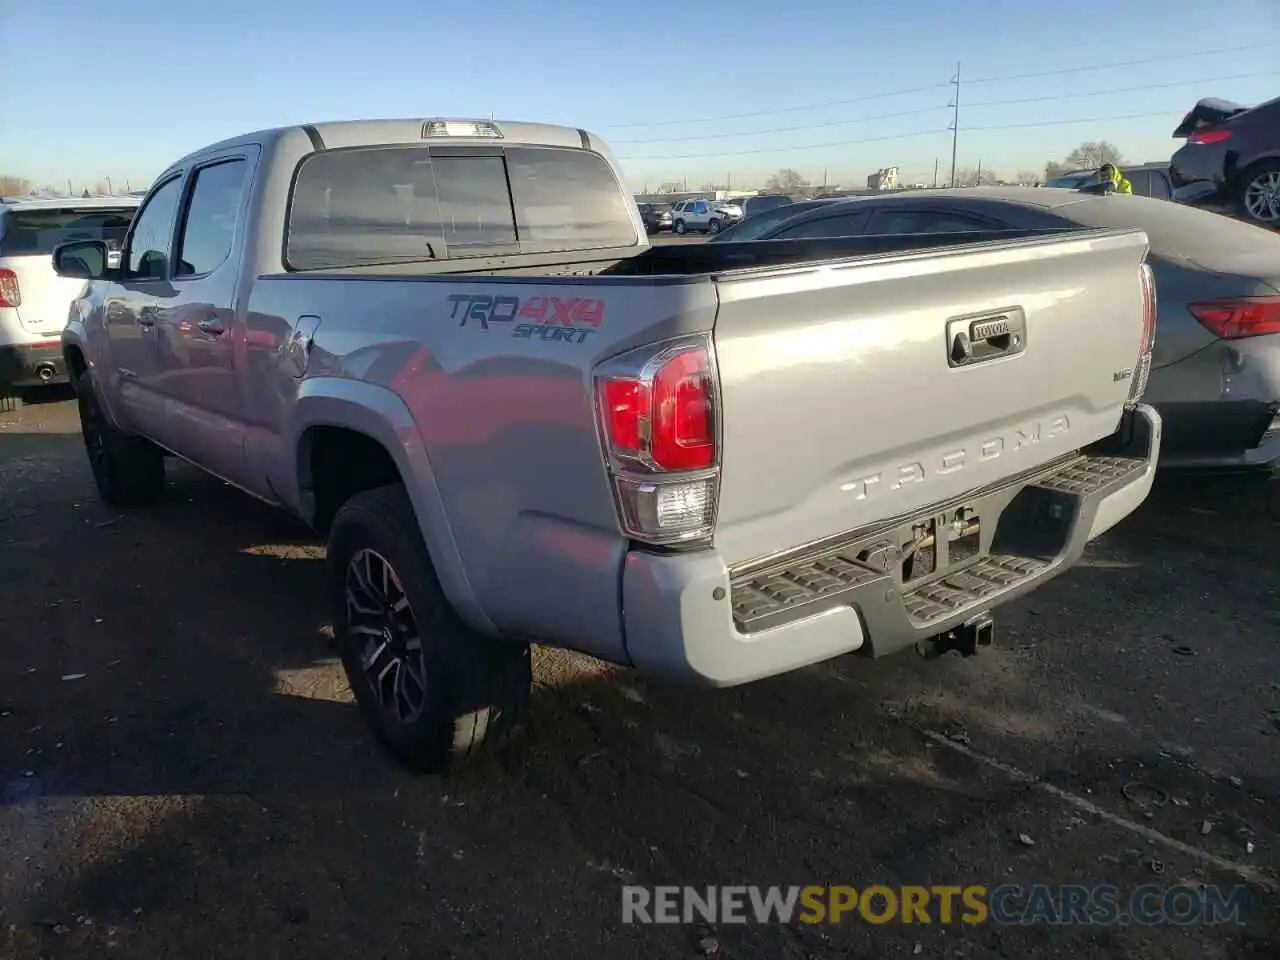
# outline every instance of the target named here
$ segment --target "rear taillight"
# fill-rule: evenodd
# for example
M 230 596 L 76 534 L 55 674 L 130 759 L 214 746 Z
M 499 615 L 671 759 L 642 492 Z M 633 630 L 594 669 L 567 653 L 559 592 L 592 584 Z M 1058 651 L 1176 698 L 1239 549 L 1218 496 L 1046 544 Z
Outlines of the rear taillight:
M 1157 296 L 1153 272 L 1149 264 L 1143 263 L 1140 269 L 1140 276 L 1143 326 L 1140 352 L 1137 365 L 1132 379 L 1128 402 L 1131 405 L 1138 403 L 1145 392 L 1149 377 L 1157 323 Z
M 1188 143 L 1197 144 L 1210 145 L 1220 143 L 1228 140 L 1231 136 L 1231 131 L 1224 129 L 1210 129 L 1206 130 L 1200 130 L 1191 132 L 1187 138 Z
M 1189 303 L 1188 308 L 1194 317 L 1206 328 L 1220 338 L 1231 340 L 1280 333 L 1280 295 L 1232 298 L 1224 298 Z
M 17 275 L 10 269 L 0 269 L 0 308 L 6 307 L 13 308 L 20 307 L 22 299 Z
M 633 351 L 606 362 L 595 373 L 595 393 L 601 436 L 623 530 L 634 539 L 653 544 L 685 543 L 708 539 L 713 531 L 717 503 L 719 463 L 716 386 L 713 352 L 709 338 L 700 335 Z

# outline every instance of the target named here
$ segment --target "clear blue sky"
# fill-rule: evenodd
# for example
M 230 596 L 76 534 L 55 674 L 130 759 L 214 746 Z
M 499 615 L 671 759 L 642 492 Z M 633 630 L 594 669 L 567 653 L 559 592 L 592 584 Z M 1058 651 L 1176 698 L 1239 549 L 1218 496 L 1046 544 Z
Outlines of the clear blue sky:
M 1110 139 L 1131 162 L 1166 159 L 1176 144 L 1168 134 L 1198 97 L 1219 96 L 1250 103 L 1280 95 L 1280 1 L 1251 0 L 1172 4 L 1164 0 L 1090 0 L 1042 5 L 989 0 L 877 4 L 872 0 L 651 0 L 633 5 L 601 0 L 499 0 L 447 5 L 411 0 L 156 1 L 8 3 L 0 16 L 0 88 L 7 92 L 0 120 L 0 170 L 46 184 L 147 183 L 171 160 L 208 142 L 251 130 L 297 122 L 368 117 L 478 116 L 558 122 L 591 128 L 612 143 L 633 189 L 686 177 L 691 187 L 732 176 L 735 185 L 754 186 L 779 167 L 793 167 L 813 181 L 850 182 L 881 166 L 897 165 L 907 181 L 932 181 L 935 159 L 950 169 L 949 80 L 962 61 L 959 166 L 983 165 L 1010 174 L 1059 158 L 1085 139 Z M 1253 49 L 1190 55 L 1245 44 Z

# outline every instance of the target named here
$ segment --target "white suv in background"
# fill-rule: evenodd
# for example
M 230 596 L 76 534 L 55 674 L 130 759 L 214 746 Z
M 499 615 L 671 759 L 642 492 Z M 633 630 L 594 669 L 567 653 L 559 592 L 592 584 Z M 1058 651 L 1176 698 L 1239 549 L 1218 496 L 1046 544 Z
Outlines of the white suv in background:
M 673 231 L 677 234 L 684 234 L 691 230 L 713 234 L 736 223 L 742 219 L 742 211 L 740 207 L 728 202 L 700 199 L 680 201 L 672 208 Z
M 104 240 L 117 259 L 129 225 L 141 200 L 137 197 L 106 197 L 98 198 L 5 198 L 0 201 L 0 397 L 14 390 L 68 382 L 61 350 L 60 335 L 67 321 L 70 304 L 84 286 L 84 281 L 60 278 L 53 270 L 51 254 L 55 245 L 75 239 Z

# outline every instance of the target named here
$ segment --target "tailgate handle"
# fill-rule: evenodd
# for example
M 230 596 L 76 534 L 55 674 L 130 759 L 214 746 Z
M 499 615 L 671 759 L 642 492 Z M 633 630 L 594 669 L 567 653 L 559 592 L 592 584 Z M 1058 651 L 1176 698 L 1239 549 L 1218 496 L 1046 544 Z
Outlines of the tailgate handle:
M 993 313 L 955 318 L 947 322 L 948 365 L 952 367 L 969 366 L 987 361 L 1021 354 L 1025 350 L 1026 336 L 1025 314 L 1020 307 Z

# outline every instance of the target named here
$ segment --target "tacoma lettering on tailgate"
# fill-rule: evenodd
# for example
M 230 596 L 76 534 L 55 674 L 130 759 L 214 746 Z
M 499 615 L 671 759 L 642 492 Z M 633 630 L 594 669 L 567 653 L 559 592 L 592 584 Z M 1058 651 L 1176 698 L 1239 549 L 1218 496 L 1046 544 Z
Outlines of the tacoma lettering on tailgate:
M 509 326 L 513 338 L 579 343 L 602 325 L 605 309 L 604 300 L 592 298 L 530 297 L 454 294 L 447 298 L 452 305 L 450 319 L 459 319 L 459 327 L 474 323 L 487 332 L 493 326 Z
M 1064 414 L 1017 429 L 1008 434 L 1000 435 L 949 451 L 929 461 L 912 461 L 871 473 L 841 484 L 841 492 L 854 492 L 856 500 L 863 500 L 885 490 L 896 491 L 908 485 L 928 482 L 934 478 L 956 473 L 975 463 L 989 462 L 1005 454 L 1064 434 L 1070 430 L 1070 419 Z

